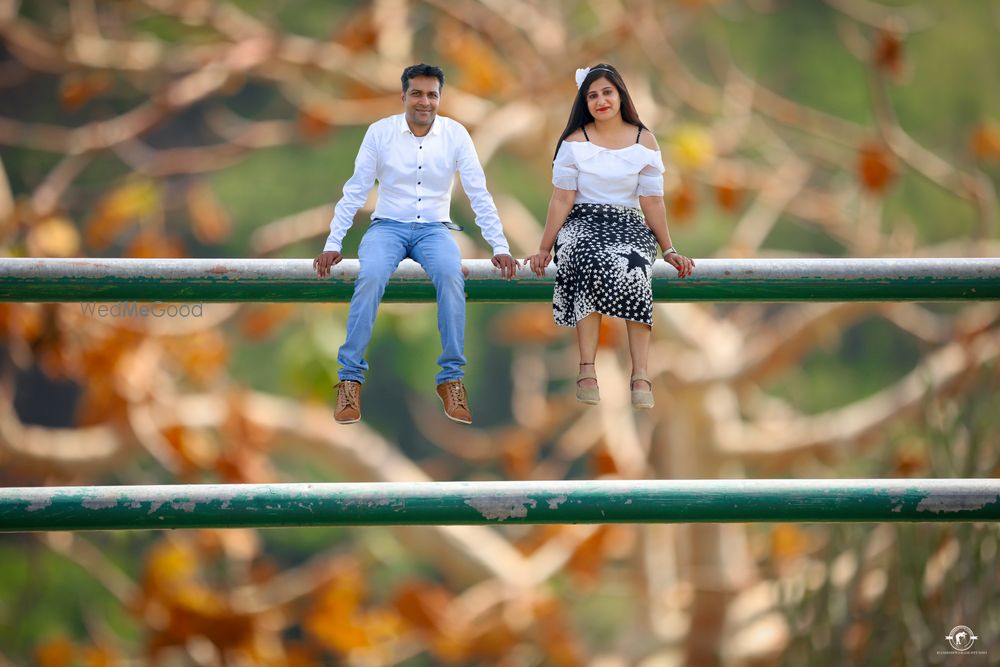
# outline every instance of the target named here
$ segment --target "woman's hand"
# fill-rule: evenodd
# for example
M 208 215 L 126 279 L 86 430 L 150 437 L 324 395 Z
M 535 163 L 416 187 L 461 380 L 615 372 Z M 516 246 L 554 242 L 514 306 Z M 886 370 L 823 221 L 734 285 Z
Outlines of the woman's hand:
M 544 276 L 545 269 L 552 259 L 551 252 L 549 251 L 540 251 L 536 254 L 525 259 L 525 263 L 529 265 L 531 271 L 539 277 Z
M 671 248 L 664 255 L 664 260 L 677 270 L 679 279 L 688 277 L 692 274 L 695 263 L 692 259 L 682 255 Z

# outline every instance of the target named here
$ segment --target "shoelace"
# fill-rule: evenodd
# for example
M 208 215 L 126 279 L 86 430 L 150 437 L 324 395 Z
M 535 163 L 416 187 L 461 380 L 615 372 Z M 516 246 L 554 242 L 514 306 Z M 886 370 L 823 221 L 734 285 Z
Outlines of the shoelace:
M 462 385 L 456 382 L 448 386 L 448 390 L 450 397 L 457 405 L 459 407 L 467 409 L 465 392 L 463 390 Z
M 358 393 L 356 387 L 352 384 L 341 384 L 340 387 L 339 397 L 344 406 L 342 407 L 358 408 Z

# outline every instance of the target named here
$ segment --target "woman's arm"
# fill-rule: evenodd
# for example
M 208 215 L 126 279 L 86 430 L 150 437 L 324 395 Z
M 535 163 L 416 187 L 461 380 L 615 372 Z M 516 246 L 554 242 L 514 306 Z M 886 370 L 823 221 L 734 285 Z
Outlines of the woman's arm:
M 695 265 L 694 261 L 678 253 L 673 247 L 666 219 L 666 211 L 663 196 L 639 196 L 639 202 L 647 225 L 653 233 L 664 255 L 664 259 L 678 271 L 678 277 L 682 278 L 690 276 Z
M 569 214 L 575 202 L 577 193 L 575 190 L 565 190 L 558 188 L 553 188 L 553 192 L 549 203 L 545 226 L 539 246 L 539 252 L 526 260 L 530 265 L 531 270 L 537 275 L 544 275 L 545 268 L 551 261 L 551 251 L 558 233 Z

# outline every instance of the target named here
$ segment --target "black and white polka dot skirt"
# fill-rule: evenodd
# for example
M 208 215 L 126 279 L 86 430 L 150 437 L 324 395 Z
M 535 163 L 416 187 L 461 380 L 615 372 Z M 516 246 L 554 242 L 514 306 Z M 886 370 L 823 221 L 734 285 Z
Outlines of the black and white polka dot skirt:
M 652 265 L 656 255 L 656 240 L 639 209 L 617 205 L 595 204 L 575 204 L 558 234 L 554 248 L 554 258 L 557 268 L 553 305 L 555 322 L 562 326 L 575 326 L 578 321 L 594 312 L 652 325 L 652 296 L 651 287 Z

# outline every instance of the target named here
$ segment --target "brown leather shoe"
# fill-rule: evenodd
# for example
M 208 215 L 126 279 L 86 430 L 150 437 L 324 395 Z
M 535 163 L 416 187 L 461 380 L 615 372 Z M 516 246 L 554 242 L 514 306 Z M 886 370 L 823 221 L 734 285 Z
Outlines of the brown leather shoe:
M 345 424 L 349 424 L 359 422 L 361 415 L 361 406 L 360 402 L 361 386 L 360 382 L 347 380 L 341 382 L 336 385 L 338 391 L 335 412 L 335 420 L 340 423 Z
M 437 385 L 437 393 L 443 404 L 445 413 L 448 418 L 454 421 L 466 424 L 472 424 L 472 416 L 468 406 L 467 393 L 462 380 L 451 380 Z

